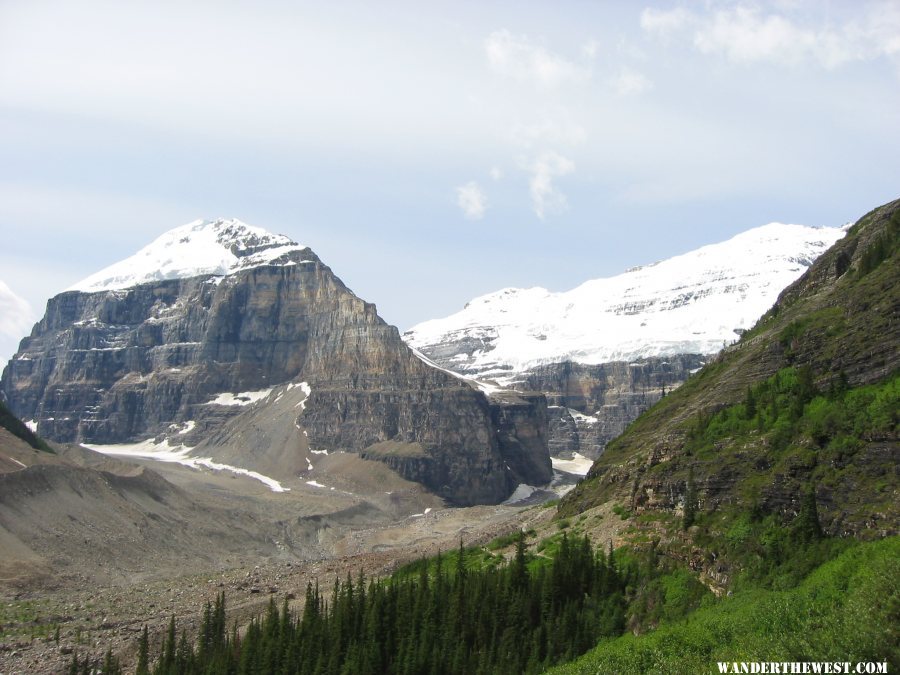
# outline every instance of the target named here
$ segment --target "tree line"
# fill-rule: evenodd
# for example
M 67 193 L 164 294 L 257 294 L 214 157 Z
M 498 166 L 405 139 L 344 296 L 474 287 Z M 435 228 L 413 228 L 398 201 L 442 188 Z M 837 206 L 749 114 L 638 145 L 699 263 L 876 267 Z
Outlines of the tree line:
M 625 574 L 618 572 L 613 552 L 594 549 L 587 538 L 569 538 L 564 532 L 553 560 L 528 556 L 523 537 L 520 533 L 514 556 L 506 565 L 479 566 L 480 553 L 460 547 L 457 552 L 418 562 L 387 579 L 367 580 L 361 575 L 336 581 L 329 592 L 308 584 L 301 613 L 293 612 L 286 601 L 280 609 L 272 599 L 265 615 L 253 620 L 243 634 L 226 626 L 224 593 L 205 605 L 198 637 L 191 641 L 183 630 L 179 636 L 173 616 L 158 655 L 150 657 L 146 632 L 141 636 L 137 675 L 167 675 L 267 673 L 329 675 L 376 673 L 416 674 L 443 673 L 533 673 L 575 657 L 594 647 L 601 637 L 621 634 L 625 625 Z

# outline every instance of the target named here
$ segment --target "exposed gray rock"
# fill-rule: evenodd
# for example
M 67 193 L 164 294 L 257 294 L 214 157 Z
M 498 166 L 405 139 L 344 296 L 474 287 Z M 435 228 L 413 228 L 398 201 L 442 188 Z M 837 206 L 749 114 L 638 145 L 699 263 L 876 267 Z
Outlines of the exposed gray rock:
M 663 358 L 650 358 L 629 362 L 618 362 L 590 365 L 567 362 L 537 367 L 517 376 L 517 387 L 545 393 L 548 401 L 549 429 L 548 447 L 554 457 L 570 458 L 575 451 L 594 460 L 600 455 L 608 442 L 623 432 L 627 425 L 664 395 L 684 382 L 692 372 L 702 366 L 708 357 L 695 354 L 685 354 Z
M 204 276 L 156 281 L 121 290 L 63 293 L 49 300 L 46 313 L 3 372 L 2 389 L 13 411 L 24 420 L 35 420 L 41 435 L 60 442 L 121 443 L 166 436 L 191 444 L 207 439 L 204 450 L 219 448 L 230 462 L 254 470 L 296 472 L 307 448 L 353 451 L 386 462 L 405 477 L 422 483 L 455 504 L 496 503 L 507 498 L 518 482 L 544 484 L 552 477 L 546 445 L 545 399 L 535 397 L 489 403 L 484 394 L 467 382 L 421 361 L 377 314 L 375 306 L 358 298 L 308 249 L 297 249 L 270 265 L 262 265 L 223 276 Z M 312 392 L 295 412 L 259 413 L 266 402 L 254 404 L 252 422 L 247 407 L 212 403 L 221 392 L 256 392 L 285 382 L 307 382 Z M 243 454 L 223 440 L 223 433 L 291 423 L 287 432 L 265 429 Z

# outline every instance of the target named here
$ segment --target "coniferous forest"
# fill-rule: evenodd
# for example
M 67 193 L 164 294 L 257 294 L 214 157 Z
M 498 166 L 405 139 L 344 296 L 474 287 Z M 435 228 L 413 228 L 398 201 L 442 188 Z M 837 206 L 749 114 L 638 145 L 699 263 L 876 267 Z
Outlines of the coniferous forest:
M 179 635 L 173 618 L 159 654 L 154 659 L 149 653 L 146 634 L 141 639 L 137 675 L 161 675 L 213 673 L 355 674 L 370 673 L 536 673 L 553 664 L 570 660 L 592 648 L 601 637 L 621 634 L 625 625 L 625 575 L 619 573 L 612 554 L 594 549 L 587 538 L 570 538 L 563 534 L 555 555 L 547 564 L 530 564 L 525 551 L 524 534 L 520 536 L 513 559 L 504 565 L 471 570 L 463 547 L 454 555 L 416 562 L 388 579 L 367 580 L 360 576 L 336 582 L 329 591 L 308 585 L 302 612 L 294 614 L 286 603 L 279 609 L 273 599 L 266 615 L 253 621 L 242 635 L 226 626 L 224 594 L 205 607 L 197 642 L 192 645 L 184 632 Z M 93 664 L 79 663 L 76 656 L 69 672 L 78 673 Z M 102 672 L 116 672 L 115 666 L 107 663 Z

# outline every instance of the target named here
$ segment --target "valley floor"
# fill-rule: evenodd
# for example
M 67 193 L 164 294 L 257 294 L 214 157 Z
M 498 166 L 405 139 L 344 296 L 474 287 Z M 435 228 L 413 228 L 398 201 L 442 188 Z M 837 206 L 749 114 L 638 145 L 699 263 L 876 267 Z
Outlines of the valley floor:
M 329 589 L 335 578 L 362 572 L 368 577 L 384 575 L 406 562 L 455 548 L 461 538 L 467 544 L 485 543 L 498 536 L 517 529 L 547 526 L 556 509 L 502 505 L 454 509 L 435 509 L 426 514 L 379 526 L 345 528 L 330 541 L 331 552 L 306 559 L 255 562 L 249 557 L 233 567 L 183 569 L 181 573 L 146 575 L 145 580 L 104 583 L 89 580 L 89 575 L 52 579 L 25 588 L 0 585 L 0 673 L 54 673 L 63 671 L 75 653 L 100 657 L 110 648 L 127 667 L 136 657 L 138 638 L 145 623 L 149 627 L 152 646 L 161 641 L 171 616 L 175 615 L 179 628 L 195 629 L 199 622 L 199 611 L 205 601 L 214 599 L 221 590 L 226 594 L 229 626 L 236 620 L 240 626 L 263 612 L 272 597 L 280 605 L 286 597 L 299 610 L 308 583 L 317 583 Z

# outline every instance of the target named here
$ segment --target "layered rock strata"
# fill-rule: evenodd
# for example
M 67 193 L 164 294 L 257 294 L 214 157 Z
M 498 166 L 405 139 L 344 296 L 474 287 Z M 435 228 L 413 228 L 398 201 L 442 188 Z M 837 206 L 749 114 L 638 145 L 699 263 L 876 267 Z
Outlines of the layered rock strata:
M 239 259 L 254 255 L 253 265 L 237 265 L 198 275 L 180 268 L 177 277 L 146 281 L 122 288 L 108 288 L 129 283 L 101 280 L 51 298 L 44 316 L 3 372 L 2 390 L 15 414 L 34 423 L 41 434 L 56 441 L 107 444 L 168 437 L 171 443 L 193 445 L 212 436 L 253 401 L 257 424 L 265 424 L 266 395 L 276 384 L 301 383 L 309 392 L 290 417 L 303 437 L 279 441 L 278 456 L 311 449 L 353 451 L 388 463 L 404 476 L 420 482 L 455 504 L 500 502 L 521 482 L 541 485 L 551 479 L 543 397 L 522 399 L 522 412 L 498 431 L 493 417 L 508 415 L 509 403 L 490 403 L 484 394 L 467 381 L 425 363 L 404 344 L 397 331 L 378 316 L 375 306 L 356 297 L 309 248 L 276 242 L 271 260 L 264 257 L 266 246 L 247 246 L 231 241 L 243 232 L 237 220 L 195 224 L 183 238 L 168 236 L 174 245 L 212 229 Z M 417 461 L 399 461 L 397 453 L 385 452 L 384 444 L 416 448 Z M 285 424 L 282 412 L 271 423 Z M 255 456 L 265 456 L 266 448 L 256 448 Z M 298 460 L 284 460 L 293 471 Z

